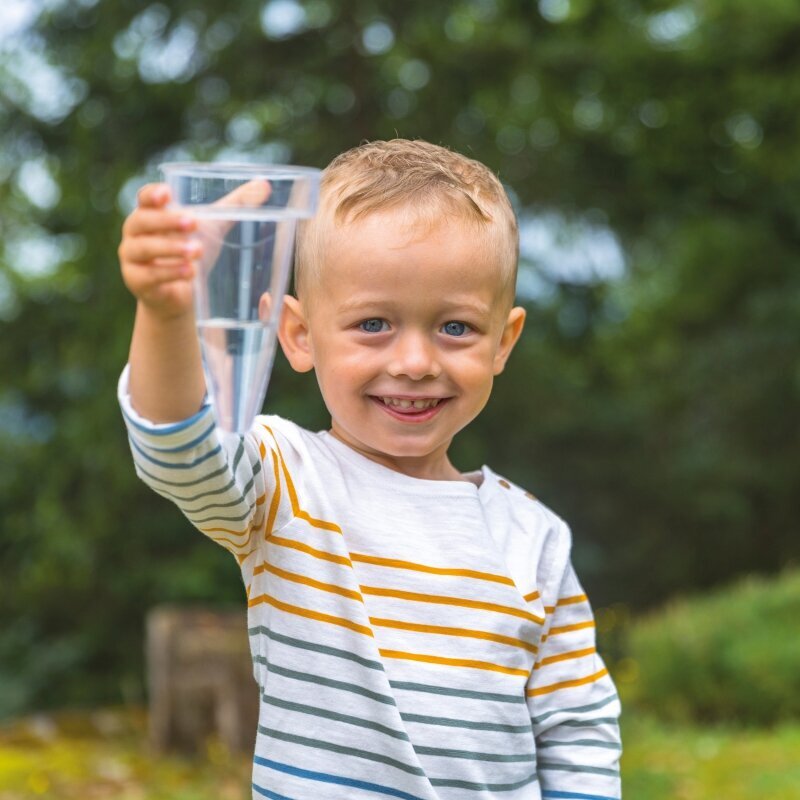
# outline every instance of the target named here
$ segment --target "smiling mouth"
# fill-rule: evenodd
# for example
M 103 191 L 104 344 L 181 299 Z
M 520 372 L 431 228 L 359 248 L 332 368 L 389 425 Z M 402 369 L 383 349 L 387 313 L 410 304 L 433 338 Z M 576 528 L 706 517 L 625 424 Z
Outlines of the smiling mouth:
M 370 399 L 396 419 L 421 422 L 433 418 L 451 398 L 401 398 L 390 396 L 371 396 Z
M 387 406 L 403 410 L 421 410 L 436 407 L 444 398 L 425 398 L 415 399 L 397 398 L 386 396 L 381 396 L 377 398 Z

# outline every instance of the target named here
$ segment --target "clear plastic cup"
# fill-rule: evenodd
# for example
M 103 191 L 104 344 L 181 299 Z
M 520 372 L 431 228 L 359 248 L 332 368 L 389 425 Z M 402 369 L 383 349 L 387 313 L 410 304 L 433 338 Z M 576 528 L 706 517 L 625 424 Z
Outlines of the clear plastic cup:
M 320 170 L 306 167 L 211 163 L 165 163 L 160 168 L 171 191 L 173 205 L 185 210 L 198 221 L 196 236 L 203 244 L 203 255 L 196 273 L 194 288 L 195 314 L 208 392 L 220 429 L 241 434 L 247 430 L 263 404 L 275 354 L 277 325 L 292 266 L 297 220 L 313 216 L 317 208 Z

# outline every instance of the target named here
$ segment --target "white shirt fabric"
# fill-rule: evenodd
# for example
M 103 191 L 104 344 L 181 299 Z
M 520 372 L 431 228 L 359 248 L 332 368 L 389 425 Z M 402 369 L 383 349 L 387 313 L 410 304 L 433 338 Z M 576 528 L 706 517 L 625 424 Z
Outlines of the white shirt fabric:
M 326 432 L 313 433 L 277 416 L 259 416 L 247 436 L 223 435 L 217 430 L 209 406 L 181 424 L 155 425 L 137 415 L 129 402 L 126 371 L 120 380 L 120 398 L 137 472 L 153 489 L 173 501 L 198 529 L 230 551 L 239 560 L 248 600 L 248 620 L 255 675 L 262 695 L 253 771 L 253 797 L 330 800 L 390 797 L 418 800 L 507 799 L 617 800 L 619 796 L 619 704 L 614 687 L 594 647 L 593 614 L 570 563 L 570 531 L 565 523 L 531 495 L 485 467 L 462 482 L 415 479 L 374 463 Z

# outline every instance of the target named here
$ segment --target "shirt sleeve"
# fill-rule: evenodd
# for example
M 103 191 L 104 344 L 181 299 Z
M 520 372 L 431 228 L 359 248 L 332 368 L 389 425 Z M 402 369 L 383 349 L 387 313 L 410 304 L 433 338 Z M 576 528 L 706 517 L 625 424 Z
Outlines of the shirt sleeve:
M 619 769 L 621 746 L 618 721 L 620 707 L 617 692 L 605 666 L 596 649 L 594 619 L 590 605 L 568 558 L 556 590 L 545 602 L 546 620 L 538 654 L 526 691 L 537 748 L 537 767 L 543 799 L 558 798 L 562 800 L 618 800 L 621 796 Z
M 223 434 L 217 429 L 211 408 L 207 403 L 193 416 L 183 421 L 169 424 L 156 424 L 142 417 L 133 409 L 128 391 L 128 370 L 126 366 L 119 381 L 118 395 L 137 475 L 156 492 L 175 503 L 194 526 L 242 560 L 259 545 L 257 533 L 264 525 L 267 494 L 264 478 L 262 445 L 254 435 Z

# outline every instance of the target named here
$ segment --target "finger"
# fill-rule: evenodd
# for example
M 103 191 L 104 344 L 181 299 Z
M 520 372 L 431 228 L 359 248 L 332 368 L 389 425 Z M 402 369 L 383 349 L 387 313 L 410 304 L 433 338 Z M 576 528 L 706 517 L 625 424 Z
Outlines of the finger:
M 123 226 L 123 233 L 127 236 L 137 236 L 145 234 L 165 233 L 179 233 L 184 234 L 193 231 L 197 228 L 196 219 L 183 211 L 168 211 L 164 209 L 154 209 L 140 208 L 133 212 L 126 220 Z
M 264 179 L 255 179 L 241 185 L 214 203 L 217 206 L 255 206 L 260 205 L 266 201 L 271 194 L 272 188 L 270 182 Z
M 126 281 L 130 289 L 137 295 L 148 293 L 160 285 L 180 281 L 187 281 L 193 277 L 194 270 L 191 264 L 181 261 L 174 261 L 165 263 L 160 262 L 143 264 L 139 263 L 130 263 L 126 265 Z
M 147 207 L 156 208 L 162 207 L 168 203 L 171 197 L 169 187 L 164 183 L 154 183 L 152 184 L 147 184 L 140 189 L 137 194 L 137 204 L 143 208 Z
M 178 237 L 138 236 L 127 238 L 120 248 L 120 261 L 143 264 L 161 258 L 171 258 L 186 261 L 199 258 L 202 252 L 201 242 Z

